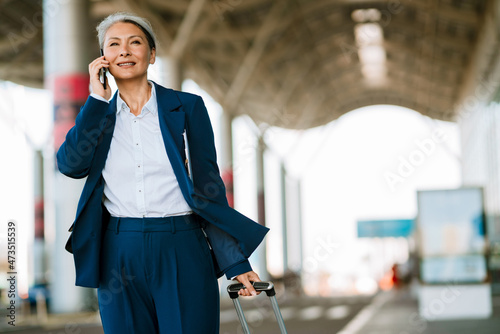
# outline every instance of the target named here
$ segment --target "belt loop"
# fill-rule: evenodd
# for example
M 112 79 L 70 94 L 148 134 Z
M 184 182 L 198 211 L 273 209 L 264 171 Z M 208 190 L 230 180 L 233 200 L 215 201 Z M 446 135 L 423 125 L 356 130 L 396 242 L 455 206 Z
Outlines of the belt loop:
M 206 220 L 201 217 L 201 216 L 193 214 L 196 220 L 202 229 L 205 229 L 207 226 Z
M 115 232 L 116 236 L 119 232 L 119 225 L 121 220 L 122 219 L 118 217 L 117 220 L 116 225 Z
M 171 220 L 171 228 L 172 234 L 175 234 L 176 233 L 175 220 L 176 220 L 175 217 L 172 217 Z

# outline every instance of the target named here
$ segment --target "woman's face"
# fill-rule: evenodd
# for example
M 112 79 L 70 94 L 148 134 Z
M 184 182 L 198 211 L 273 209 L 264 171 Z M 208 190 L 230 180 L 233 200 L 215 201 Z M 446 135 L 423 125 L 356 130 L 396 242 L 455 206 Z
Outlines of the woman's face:
M 142 76 L 147 76 L 147 70 L 150 64 L 154 64 L 155 60 L 155 49 L 150 50 L 146 37 L 140 28 L 131 23 L 120 22 L 113 24 L 107 31 L 104 40 L 103 48 L 105 59 L 110 62 L 109 67 L 109 72 L 118 80 L 136 79 Z

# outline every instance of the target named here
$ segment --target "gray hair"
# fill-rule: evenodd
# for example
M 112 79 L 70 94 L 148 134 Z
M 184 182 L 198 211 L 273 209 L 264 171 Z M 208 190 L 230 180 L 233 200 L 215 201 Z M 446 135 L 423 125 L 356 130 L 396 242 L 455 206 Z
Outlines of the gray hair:
M 156 48 L 157 42 L 157 38 L 150 23 L 147 19 L 143 18 L 131 13 L 123 12 L 118 12 L 108 16 L 98 25 L 96 29 L 98 34 L 98 39 L 100 48 L 103 48 L 104 38 L 107 31 L 110 27 L 116 23 L 122 22 L 131 23 L 135 25 L 141 29 L 146 36 L 150 49 Z

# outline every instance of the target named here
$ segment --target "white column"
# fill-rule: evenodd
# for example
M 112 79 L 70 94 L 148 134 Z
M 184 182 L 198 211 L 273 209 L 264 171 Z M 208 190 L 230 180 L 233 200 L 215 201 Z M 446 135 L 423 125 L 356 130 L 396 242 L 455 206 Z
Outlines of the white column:
M 257 152 L 256 156 L 257 178 L 257 196 L 258 218 L 258 222 L 266 227 L 265 197 L 265 173 L 264 162 L 265 144 L 262 135 L 258 139 Z M 259 273 L 260 277 L 264 280 L 268 279 L 269 275 L 267 271 L 267 255 L 265 238 L 263 242 L 256 252 L 259 259 L 259 266 L 260 264 Z
M 228 202 L 231 207 L 234 207 L 234 190 L 233 167 L 233 144 L 232 121 L 233 119 L 231 113 L 225 110 L 223 111 L 221 122 L 221 146 L 220 144 L 221 151 L 217 153 L 219 157 L 219 166 L 221 171 L 221 175 L 225 185 L 226 189 L 226 195 Z
M 32 263 L 34 283 L 37 284 L 41 284 L 46 283 L 46 261 L 44 229 L 44 171 L 42 151 L 36 150 L 34 156 L 34 216 L 34 234 L 33 249 L 31 250 L 32 254 L 33 263 Z
M 495 294 L 500 293 L 500 265 L 490 260 L 500 256 L 500 150 L 500 103 L 492 102 L 487 105 L 483 103 L 477 103 L 474 109 L 466 110 L 459 116 L 459 122 L 461 133 L 462 161 L 462 181 L 464 186 L 476 186 L 483 187 L 485 216 L 486 220 L 486 229 L 490 252 L 489 257 L 490 269 L 492 280 L 492 289 Z
M 287 202 L 286 189 L 287 191 L 286 182 L 286 171 L 284 162 L 282 161 L 280 164 L 280 175 L 281 197 L 281 207 L 282 227 L 282 231 L 283 265 L 283 273 L 286 274 L 289 269 L 288 254 L 288 244 L 287 221 Z
M 83 186 L 83 180 L 72 180 L 60 174 L 55 166 L 55 153 L 64 139 L 66 133 L 72 125 L 80 107 L 84 103 L 89 91 L 88 65 L 93 55 L 98 56 L 98 46 L 97 41 L 90 45 L 90 31 L 95 29 L 88 24 L 89 7 L 88 0 L 77 0 L 60 2 L 44 0 L 43 4 L 44 22 L 44 56 L 45 86 L 52 91 L 54 106 L 54 146 L 49 151 L 53 153 L 46 161 L 47 171 L 44 175 L 48 178 L 46 196 L 46 228 L 50 274 L 48 277 L 51 284 L 51 311 L 57 313 L 81 311 L 85 295 L 92 294 L 92 290 L 75 286 L 75 270 L 72 256 L 63 248 L 69 235 L 68 229 L 74 220 L 79 196 Z
M 180 60 L 176 58 L 169 56 L 160 56 L 161 68 L 161 84 L 168 88 L 181 91 L 183 79 L 182 66 Z

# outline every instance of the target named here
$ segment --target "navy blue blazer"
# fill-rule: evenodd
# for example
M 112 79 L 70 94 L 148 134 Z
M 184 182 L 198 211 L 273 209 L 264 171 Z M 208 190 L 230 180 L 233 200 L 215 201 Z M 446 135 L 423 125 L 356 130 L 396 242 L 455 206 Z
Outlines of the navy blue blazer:
M 154 83 L 157 95 L 159 124 L 167 153 L 184 198 L 191 208 L 206 224 L 205 228 L 213 248 L 214 262 L 218 278 L 224 274 L 229 278 L 251 270 L 248 258 L 263 239 L 268 229 L 229 207 L 225 193 L 225 189 L 217 166 L 213 132 L 206 108 L 201 97 L 192 94 L 171 90 Z M 76 272 L 76 286 L 99 287 L 99 271 L 101 240 L 109 215 L 102 202 L 104 183 L 102 173 L 110 146 L 116 119 L 116 108 L 117 92 L 109 104 L 94 98 L 89 97 L 77 116 L 75 126 L 68 132 L 66 139 L 57 152 L 57 164 L 60 171 L 71 178 L 80 178 L 87 177 L 79 202 L 74 222 L 70 229 L 71 233 L 66 249 L 73 253 Z M 184 164 L 185 154 L 183 134 L 186 128 L 190 152 L 194 184 L 189 177 Z

